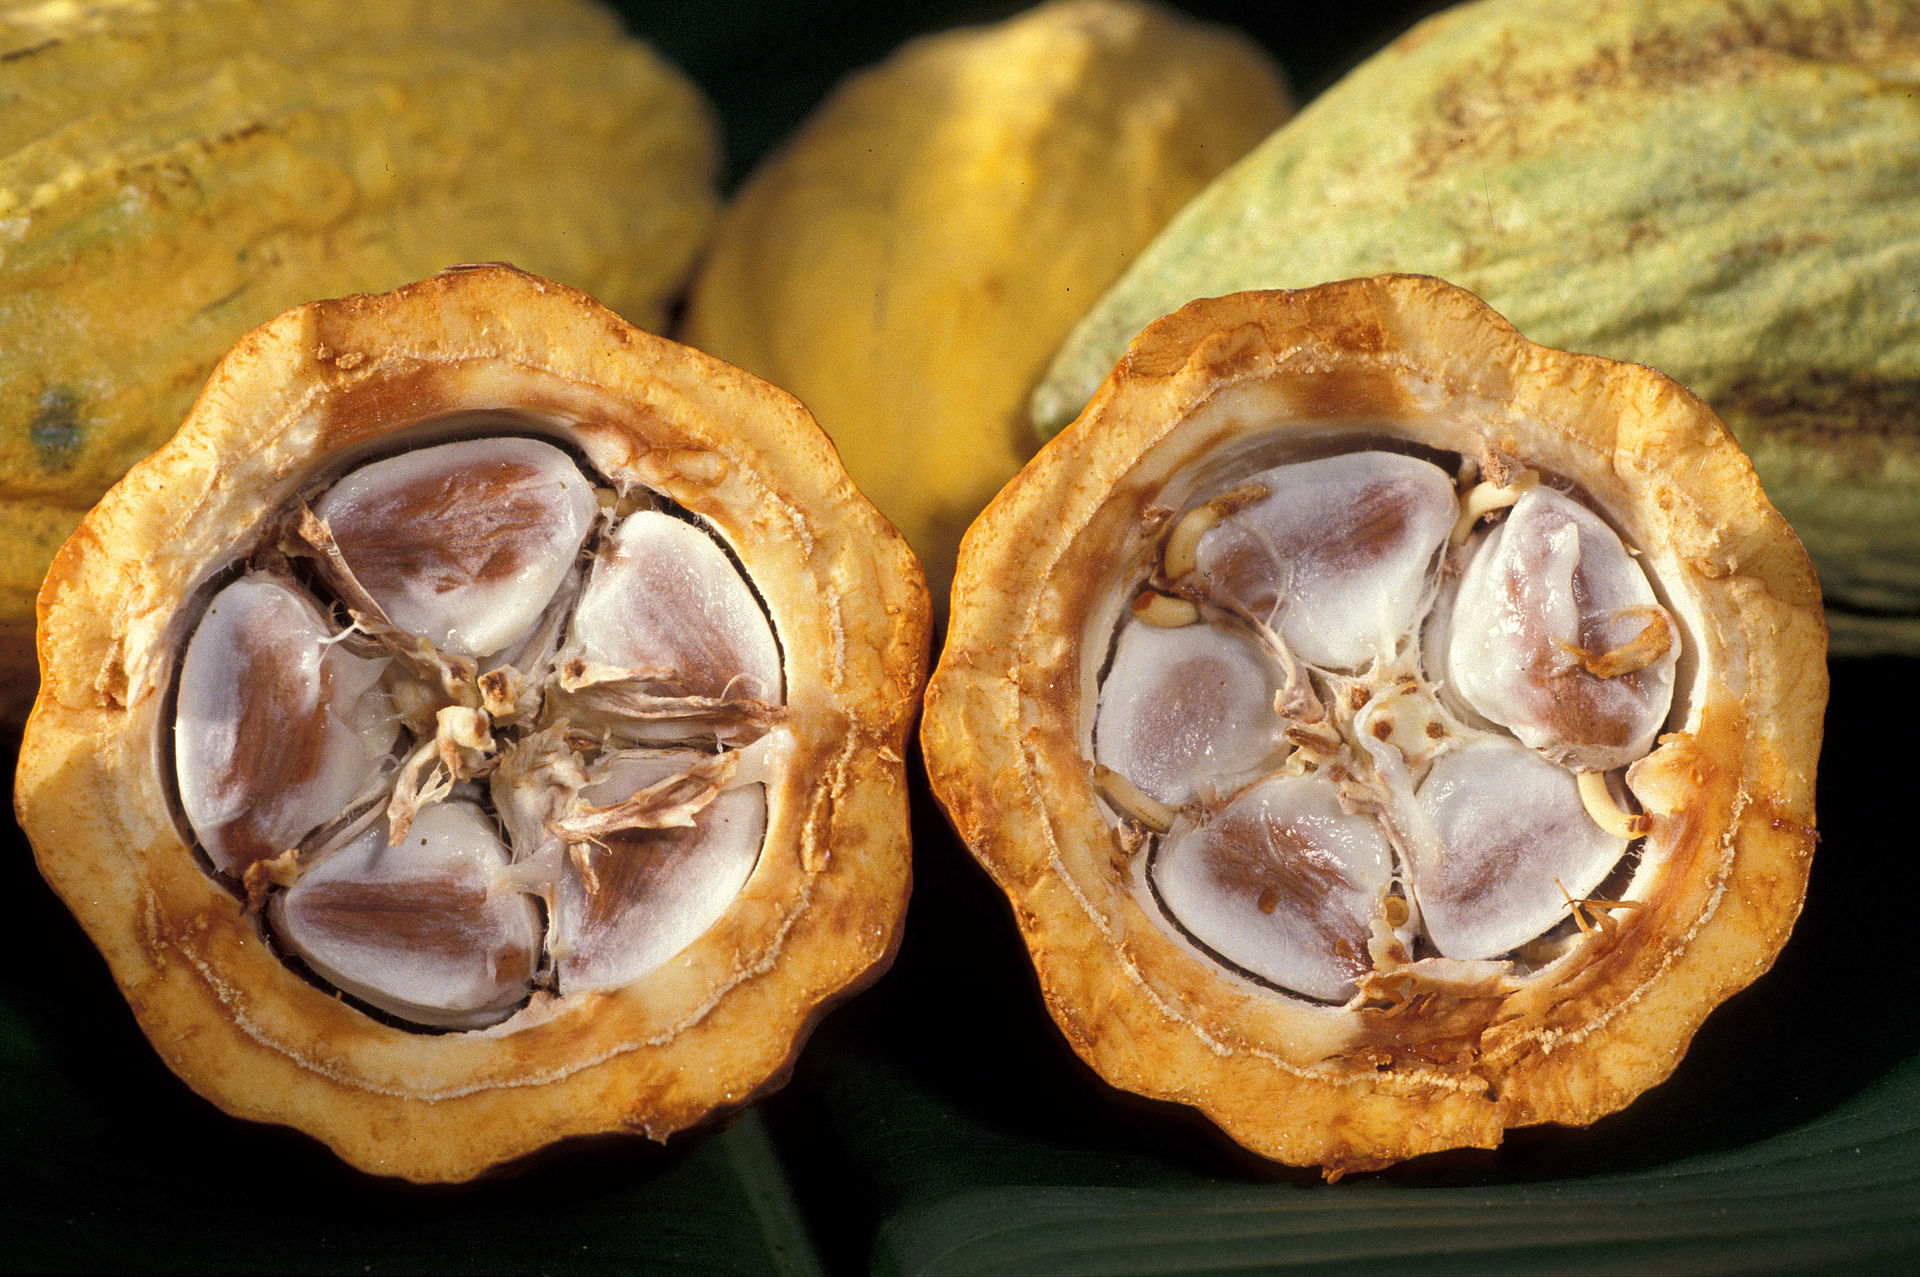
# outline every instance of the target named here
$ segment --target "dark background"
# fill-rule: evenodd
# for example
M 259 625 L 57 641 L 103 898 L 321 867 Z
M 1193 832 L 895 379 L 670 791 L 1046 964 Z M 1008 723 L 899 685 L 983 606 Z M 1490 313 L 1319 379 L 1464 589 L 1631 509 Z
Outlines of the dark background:
M 944 27 L 1004 19 L 1029 7 L 1015 1 L 886 5 L 848 0 L 807 3 L 800 0 L 716 0 L 692 5 L 674 0 L 614 0 L 631 28 L 654 44 L 702 85 L 724 119 L 730 182 L 743 176 L 758 159 L 788 135 L 847 72 L 881 61 L 905 39 Z M 1446 6 L 1441 0 L 1357 0 L 1342 4 L 1181 2 L 1171 6 L 1193 17 L 1238 27 L 1267 47 L 1285 71 L 1300 103 L 1329 85 L 1339 74 L 1422 17 Z
M 1584 1131 L 1519 1131 L 1499 1153 L 1448 1155 L 1325 1188 L 1312 1175 L 1254 1163 L 1192 1115 L 1112 1093 L 1065 1051 L 1044 1012 L 1006 907 L 957 844 L 922 787 L 916 791 L 916 890 L 902 952 L 880 984 L 826 1018 L 784 1089 L 722 1131 L 580 1148 L 476 1185 L 429 1190 L 360 1177 L 302 1135 L 226 1119 L 158 1064 L 94 951 L 40 879 L 17 827 L 0 831 L 0 917 L 15 953 L 0 975 L 0 1267 L 76 1271 L 986 1271 L 1577 1271 L 1878 1270 L 1920 1257 L 1920 1026 L 1911 1001 L 1920 972 L 1908 914 L 1915 836 L 1911 818 L 1896 820 L 1909 779 L 1902 738 L 1920 705 L 1920 661 L 1837 661 L 1819 789 L 1823 839 L 1803 920 L 1774 971 L 1710 1019 L 1675 1077 L 1627 1110 Z M 628 0 L 629 23 L 702 83 L 725 123 L 730 184 L 791 131 L 837 80 L 923 30 L 1006 16 L 1019 4 L 681 3 Z M 1183 10 L 1243 26 L 1276 53 L 1303 102 L 1435 4 L 1192 5 Z

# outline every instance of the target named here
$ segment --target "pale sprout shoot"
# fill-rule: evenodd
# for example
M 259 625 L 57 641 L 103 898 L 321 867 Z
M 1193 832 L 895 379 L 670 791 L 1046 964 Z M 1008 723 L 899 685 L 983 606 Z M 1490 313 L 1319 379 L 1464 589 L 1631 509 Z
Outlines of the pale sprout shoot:
M 1533 471 L 1523 471 L 1502 484 L 1489 479 L 1475 484 L 1460 501 L 1460 512 L 1449 535 L 1449 544 L 1457 548 L 1466 542 L 1481 519 L 1497 510 L 1505 509 L 1515 503 L 1521 494 L 1539 480 Z
M 1143 590 L 1135 596 L 1130 606 L 1134 616 L 1147 624 L 1162 628 L 1177 628 L 1196 623 L 1201 618 L 1198 606 L 1190 600 L 1152 590 Z
M 1091 771 L 1093 782 L 1110 804 L 1125 817 L 1135 821 L 1152 832 L 1164 834 L 1170 830 L 1178 814 L 1175 809 L 1143 792 L 1122 774 L 1104 765 L 1095 763 Z
M 1651 820 L 1644 812 L 1628 812 L 1614 797 L 1606 773 L 1594 771 L 1577 772 L 1577 792 L 1587 813 L 1594 824 L 1617 838 L 1629 840 L 1643 836 L 1649 831 Z

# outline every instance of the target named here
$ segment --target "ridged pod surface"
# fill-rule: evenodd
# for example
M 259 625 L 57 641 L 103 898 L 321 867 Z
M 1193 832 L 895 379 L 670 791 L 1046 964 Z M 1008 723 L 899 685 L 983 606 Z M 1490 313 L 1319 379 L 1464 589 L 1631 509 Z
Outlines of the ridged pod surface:
M 786 146 L 754 172 L 727 210 L 691 293 L 682 337 L 795 393 L 824 425 L 861 489 L 900 527 L 925 565 L 941 606 L 960 536 L 973 517 L 1034 450 L 1024 406 L 1049 357 L 1075 321 L 1187 199 L 1274 128 L 1289 111 L 1278 68 L 1251 40 L 1140 0 L 1054 0 L 1003 22 L 924 36 L 840 86 Z
M 502 267 L 472 267 L 378 295 L 309 304 L 254 330 L 221 363 L 179 434 L 117 483 L 60 551 L 39 601 L 43 683 L 20 748 L 15 807 L 45 876 L 97 944 L 154 1048 L 183 1079 L 229 1113 L 306 1130 L 360 1169 L 415 1180 L 460 1180 L 567 1137 L 621 1131 L 662 1138 L 777 1086 L 822 1009 L 879 974 L 897 946 L 910 880 L 903 753 L 926 663 L 928 612 L 922 576 L 903 542 L 848 482 L 823 434 L 791 396 L 710 357 L 634 328 L 581 294 Z
M 1724 427 L 1701 401 L 1651 369 L 1533 346 L 1470 294 L 1429 277 L 1382 277 L 1291 292 L 1250 292 L 1192 303 L 1143 332 L 1080 419 L 1051 441 L 987 509 L 963 543 L 947 640 L 928 690 L 921 740 L 936 797 L 1010 901 L 1050 1011 L 1072 1047 L 1114 1086 L 1195 1106 L 1262 1156 L 1341 1174 L 1452 1147 L 1491 1147 L 1516 1125 L 1594 1122 L 1670 1074 L 1707 1013 L 1768 968 L 1799 912 L 1815 841 L 1813 794 L 1827 679 L 1818 586 L 1804 553 Z
M 635 323 L 658 331 L 717 216 L 718 138 L 704 95 L 645 45 L 624 35 L 611 11 L 586 0 L 421 0 L 373 5 L 324 0 L 91 0 L 75 4 L 10 6 L 0 20 L 0 422 L 0 674 L 12 718 L 32 699 L 32 600 L 55 550 L 109 485 L 176 429 L 216 360 L 249 328 L 309 299 L 386 288 L 465 262 L 504 260 L 594 294 Z
M 1421 23 L 1338 82 L 1180 214 L 1062 348 L 1034 405 L 1044 433 L 1073 418 L 1140 328 L 1191 299 L 1251 288 L 1291 288 L 1397 270 L 1439 275 L 1479 294 L 1535 341 L 1654 366 L 1703 396 L 1732 429 L 1816 562 L 1838 652 L 1920 651 L 1920 291 L 1920 9 L 1902 0 L 1790 0 L 1753 6 L 1722 0 L 1628 0 L 1596 6 L 1570 0 L 1479 0 Z

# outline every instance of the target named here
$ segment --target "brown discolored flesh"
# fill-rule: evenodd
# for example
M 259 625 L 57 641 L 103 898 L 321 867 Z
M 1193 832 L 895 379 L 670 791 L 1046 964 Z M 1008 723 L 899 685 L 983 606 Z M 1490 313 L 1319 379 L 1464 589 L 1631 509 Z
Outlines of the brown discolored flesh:
M 253 864 L 292 850 L 319 826 L 341 815 L 371 794 L 398 727 L 378 683 L 386 662 L 354 655 L 334 644 L 334 630 L 309 596 L 290 580 L 256 574 L 243 576 L 213 596 L 182 661 L 173 741 L 176 771 L 183 809 L 201 845 L 220 872 L 239 877 Z

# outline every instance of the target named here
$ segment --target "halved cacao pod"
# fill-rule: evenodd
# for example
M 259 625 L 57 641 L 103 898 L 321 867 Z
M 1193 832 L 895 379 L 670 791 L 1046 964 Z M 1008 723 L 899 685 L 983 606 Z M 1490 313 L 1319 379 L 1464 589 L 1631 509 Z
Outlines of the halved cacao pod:
M 43 871 L 98 945 L 153 1045 L 185 1081 L 231 1113 L 305 1129 L 359 1168 L 417 1180 L 459 1180 L 568 1136 L 626 1130 L 660 1139 L 777 1084 L 822 1008 L 876 976 L 894 952 L 910 882 L 902 755 L 927 659 L 924 579 L 902 540 L 851 485 L 810 416 L 787 394 L 698 352 L 635 329 L 582 294 L 502 266 L 452 271 L 391 293 L 305 305 L 254 331 L 223 362 L 177 436 L 111 490 L 60 552 L 40 599 L 41 692 L 23 739 L 15 804 Z
M 1653 370 L 1534 346 L 1470 294 L 1433 278 L 1393 276 L 1195 302 L 1146 329 L 1082 416 L 1003 490 L 964 541 L 947 644 L 929 688 L 922 738 L 934 789 L 965 840 L 1010 899 L 1053 1015 L 1073 1048 L 1116 1087 L 1197 1106 L 1248 1149 L 1337 1176 L 1444 1148 L 1493 1146 L 1515 1125 L 1593 1122 L 1670 1074 L 1707 1012 L 1768 967 L 1800 910 L 1814 841 L 1813 780 L 1826 692 L 1825 633 L 1814 571 L 1729 434 L 1702 402 Z

